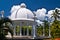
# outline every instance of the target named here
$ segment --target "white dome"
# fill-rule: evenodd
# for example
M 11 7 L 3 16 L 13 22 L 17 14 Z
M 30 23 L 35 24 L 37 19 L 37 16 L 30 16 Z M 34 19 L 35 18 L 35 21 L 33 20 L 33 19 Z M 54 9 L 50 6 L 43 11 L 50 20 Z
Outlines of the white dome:
M 16 15 L 16 18 L 31 18 L 29 19 L 33 18 L 33 13 L 29 10 L 25 8 L 20 8 Z
M 18 10 L 12 13 L 11 14 L 10 18 L 12 19 L 16 19 L 14 20 L 19 19 L 33 19 L 34 15 L 33 14 L 30 10 L 26 8 L 21 6 Z M 21 3 L 21 5 L 22 5 L 22 4 Z M 24 5 L 25 5 L 25 4 L 24 3 Z

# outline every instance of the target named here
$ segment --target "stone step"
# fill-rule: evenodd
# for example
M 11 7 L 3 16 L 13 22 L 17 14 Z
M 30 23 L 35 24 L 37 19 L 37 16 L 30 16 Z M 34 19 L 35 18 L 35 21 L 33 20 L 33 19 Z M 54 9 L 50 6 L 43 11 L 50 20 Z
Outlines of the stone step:
M 38 40 L 38 39 L 41 40 L 43 39 L 37 38 L 34 39 L 30 36 L 20 36 L 22 37 L 18 36 L 17 36 L 13 37 L 13 39 L 13 40 Z M 8 36 L 7 40 L 12 40 L 12 39 L 11 37 L 10 39 Z

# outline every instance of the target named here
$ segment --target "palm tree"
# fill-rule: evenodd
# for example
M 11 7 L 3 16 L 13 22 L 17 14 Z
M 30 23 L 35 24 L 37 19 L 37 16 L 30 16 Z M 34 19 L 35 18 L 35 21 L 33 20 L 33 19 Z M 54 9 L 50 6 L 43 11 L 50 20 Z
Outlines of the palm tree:
M 60 28 L 60 21 L 57 20 L 57 18 L 60 18 L 59 15 L 60 14 L 58 9 L 55 9 L 55 12 L 54 10 L 52 15 L 54 16 L 51 16 L 55 18 L 55 19 L 52 24 L 51 27 L 51 34 L 53 38 L 58 37 L 60 37 L 59 34 L 60 36 L 60 30 L 59 32 Z
M 12 37 L 13 37 L 13 32 L 11 28 L 7 25 L 7 21 L 8 22 L 12 24 L 12 22 L 9 18 L 5 17 L 1 17 L 0 20 L 0 38 L 1 40 L 5 40 L 6 36 L 5 31 L 7 31 L 10 32 Z M 5 26 L 3 25 L 5 22 Z M 7 29 L 8 30 L 6 30 L 6 29 Z
M 53 16 L 55 20 L 54 21 L 58 20 L 56 19 L 60 17 L 57 15 L 59 15 L 58 11 L 60 10 L 56 9 L 55 8 L 55 12 L 54 10 L 52 16 L 53 14 L 52 18 Z

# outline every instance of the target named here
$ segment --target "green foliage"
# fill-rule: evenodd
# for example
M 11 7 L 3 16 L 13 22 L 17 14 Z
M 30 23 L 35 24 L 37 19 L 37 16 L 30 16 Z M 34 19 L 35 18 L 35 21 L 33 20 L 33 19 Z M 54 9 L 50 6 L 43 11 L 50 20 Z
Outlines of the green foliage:
M 60 37 L 60 21 L 56 21 L 58 20 L 54 21 L 51 27 L 51 34 L 53 38 L 55 38 Z
M 55 9 L 55 12 L 54 10 L 52 16 L 53 14 L 52 18 L 53 16 L 55 20 L 53 22 L 51 26 L 51 34 L 52 38 L 55 38 L 60 37 L 60 21 L 57 20 L 57 18 L 60 18 L 60 16 L 58 16 L 60 13 L 58 13 L 58 9 Z
M 11 33 L 11 36 L 13 36 L 13 31 L 12 28 L 10 28 L 10 26 L 8 25 L 8 23 L 13 23 L 11 21 L 9 18 L 0 18 L 0 38 L 1 40 L 5 40 L 6 39 L 6 35 L 9 32 Z M 5 25 L 2 25 L 5 24 Z M 7 31 L 7 33 L 6 32 Z M 7 30 L 8 30 L 8 31 Z
M 43 32 L 43 26 L 37 26 L 37 36 L 41 36 Z
M 48 36 L 49 30 L 49 25 L 48 21 L 44 20 L 44 26 L 45 36 Z M 41 25 L 39 26 L 37 26 L 37 35 L 39 36 L 43 35 L 43 26 Z
M 16 32 L 19 32 L 20 31 L 20 27 L 18 26 L 16 26 Z

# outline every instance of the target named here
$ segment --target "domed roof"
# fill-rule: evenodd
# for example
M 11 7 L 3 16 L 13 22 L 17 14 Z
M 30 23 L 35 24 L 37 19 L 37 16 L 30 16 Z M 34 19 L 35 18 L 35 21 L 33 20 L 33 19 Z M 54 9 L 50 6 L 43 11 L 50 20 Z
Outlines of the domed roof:
M 25 4 L 23 2 L 20 6 L 20 8 L 13 12 L 11 12 L 11 16 L 9 17 L 12 19 L 16 19 L 14 20 L 19 19 L 33 19 L 34 16 L 32 12 L 28 9 L 27 9 Z

